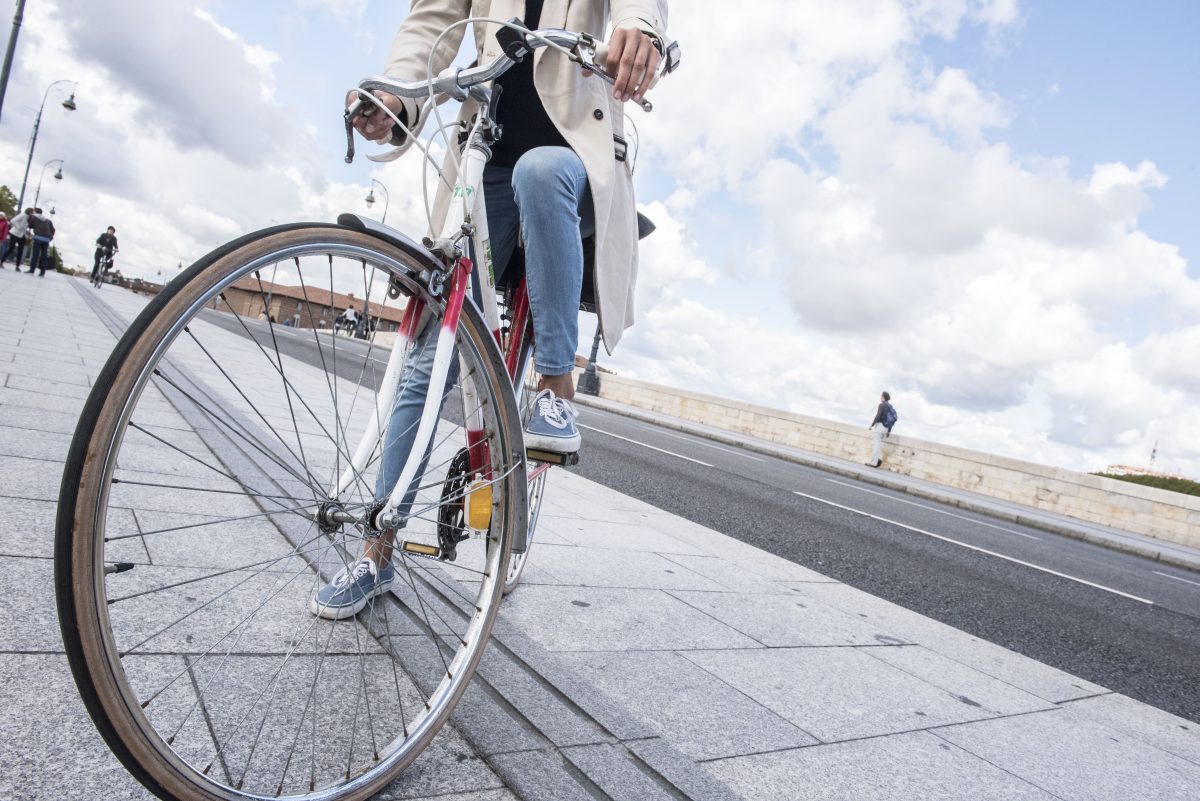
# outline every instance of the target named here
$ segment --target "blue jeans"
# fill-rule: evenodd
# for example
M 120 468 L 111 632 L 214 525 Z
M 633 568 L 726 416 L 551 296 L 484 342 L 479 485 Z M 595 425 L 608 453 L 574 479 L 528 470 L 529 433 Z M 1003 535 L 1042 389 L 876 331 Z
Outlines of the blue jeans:
M 497 279 L 502 278 L 518 242 L 518 229 L 523 229 L 526 277 L 534 328 L 537 372 L 546 375 L 563 375 L 573 370 L 578 337 L 577 315 L 583 275 L 582 238 L 594 230 L 591 198 L 584 166 L 572 149 L 561 147 L 539 147 L 524 153 L 514 168 L 486 167 L 483 180 L 493 261 L 497 268 Z M 412 448 L 428 388 L 439 326 L 431 321 L 415 340 L 401 376 L 399 388 L 389 416 L 375 492 L 376 500 L 384 500 L 390 493 Z M 420 470 L 396 511 L 407 516 L 431 454 L 427 448 Z M 458 382 L 458 359 L 452 360 L 446 392 Z
M 50 239 L 42 237 L 35 236 L 30 261 L 30 267 L 29 272 L 32 273 L 36 269 L 43 273 L 46 271 L 49 258 Z
M 492 252 L 499 281 L 507 267 L 518 241 L 518 228 L 523 234 L 527 286 L 534 328 L 537 373 L 550 376 L 564 375 L 573 371 L 578 340 L 578 311 L 583 275 L 583 239 L 594 231 L 592 204 L 585 168 L 578 156 L 567 147 L 539 147 L 526 152 L 512 169 L 490 166 L 484 170 L 484 187 Z

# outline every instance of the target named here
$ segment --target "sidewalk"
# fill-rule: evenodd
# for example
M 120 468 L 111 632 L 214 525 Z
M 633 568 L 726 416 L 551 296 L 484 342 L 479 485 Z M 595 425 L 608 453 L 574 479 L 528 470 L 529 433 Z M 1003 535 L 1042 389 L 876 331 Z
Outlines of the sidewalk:
M 883 469 L 870 468 L 862 464 L 792 447 L 592 396 L 576 395 L 576 403 L 724 443 L 862 481 L 929 500 L 934 500 L 966 510 L 1056 533 L 1102 546 L 1135 554 L 1183 568 L 1200 571 L 1200 551 L 1163 540 L 1105 526 L 913 477 L 889 472 L 885 461 Z
M 995 799 L 1194 799 L 1200 795 L 1200 727 L 866 594 L 836 581 L 563 471 L 554 472 L 523 585 L 506 601 L 478 678 L 432 749 L 382 797 L 498 801 L 502 799 Z M 104 747 L 83 710 L 66 666 L 53 607 L 50 554 L 59 472 L 82 399 L 115 339 L 83 296 L 87 283 L 52 274 L 43 279 L 3 271 L 0 278 L 0 458 L 7 480 L 0 490 L 8 514 L 0 527 L 0 610 L 11 623 L 0 657 L 1 798 L 147 798 Z M 127 320 L 146 300 L 107 286 L 94 294 Z

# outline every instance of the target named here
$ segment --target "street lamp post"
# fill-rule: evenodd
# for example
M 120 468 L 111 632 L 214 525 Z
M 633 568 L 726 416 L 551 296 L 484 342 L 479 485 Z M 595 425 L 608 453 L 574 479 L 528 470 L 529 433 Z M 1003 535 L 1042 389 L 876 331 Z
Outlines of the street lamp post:
M 0 75 L 0 113 L 2 111 L 6 90 L 21 26 L 23 19 L 25 0 L 18 0 L 17 6 L 13 22 L 13 28 L 8 43 Z
M 65 83 L 77 85 L 73 80 L 62 79 L 53 82 L 47 87 L 32 130 L 25 171 L 17 206 L 18 211 L 22 209 L 30 169 L 35 149 L 43 111 L 51 90 L 59 84 Z M 73 92 L 61 105 L 69 111 L 77 110 Z
M 388 191 L 385 185 L 376 179 L 372 178 L 372 183 L 378 185 L 384 194 L 384 208 L 381 220 L 381 223 L 385 224 L 388 207 L 390 200 Z M 366 205 L 370 208 L 376 201 L 371 187 L 365 200 Z
M 52 178 L 59 181 L 63 180 L 62 168 L 64 165 L 64 160 L 60 159 L 54 159 L 45 163 L 40 173 L 33 204 L 34 208 L 38 207 L 40 195 L 40 191 L 46 168 L 56 163 L 60 166 Z M 17 206 L 20 207 L 20 202 Z
M 584 373 L 580 375 L 576 389 L 581 393 L 597 396 L 599 395 L 600 383 L 596 365 L 601 338 L 601 328 L 598 320 L 591 351 Z

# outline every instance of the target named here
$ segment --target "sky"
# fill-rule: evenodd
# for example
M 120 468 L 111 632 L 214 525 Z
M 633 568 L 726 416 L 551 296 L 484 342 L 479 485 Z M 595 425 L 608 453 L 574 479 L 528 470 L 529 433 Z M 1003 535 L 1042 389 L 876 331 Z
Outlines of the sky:
M 683 67 L 653 90 L 654 112 L 628 108 L 642 139 L 635 176 L 639 206 L 659 227 L 642 246 L 636 300 L 638 323 L 600 364 L 623 375 L 866 427 L 882 389 L 890 391 L 900 415 L 897 433 L 1074 470 L 1094 471 L 1116 463 L 1146 466 L 1157 442 L 1156 468 L 1200 478 L 1200 175 L 1197 163 L 1200 4 L 1184 0 L 1147 3 L 1057 0 L 749 0 L 732 6 L 717 0 L 675 0 L 668 31 L 682 45 Z M 0 182 L 18 191 L 36 110 L 52 80 L 75 79 L 77 111 L 62 109 L 63 86 L 50 92 L 26 194 L 32 199 L 44 162 L 64 159 L 62 182 L 45 170 L 40 205 L 56 207 L 57 243 L 68 264 L 90 264 L 94 239 L 109 224 L 119 229 L 119 268 L 128 275 L 168 278 L 225 240 L 279 222 L 334 219 L 342 210 L 381 215 L 362 202 L 374 177 L 388 187 L 388 224 L 423 234 L 420 165 L 415 154 L 390 164 L 343 163 L 342 97 L 360 78 L 382 71 L 388 46 L 408 4 L 391 0 L 39 0 L 29 3 L 0 123 Z M 596 320 L 581 314 L 580 353 L 588 353 Z

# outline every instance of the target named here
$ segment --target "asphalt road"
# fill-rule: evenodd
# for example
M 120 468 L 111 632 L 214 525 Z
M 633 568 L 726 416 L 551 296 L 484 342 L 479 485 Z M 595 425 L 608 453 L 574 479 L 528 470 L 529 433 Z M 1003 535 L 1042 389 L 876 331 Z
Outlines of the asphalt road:
M 1070 538 L 993 519 L 788 462 L 593 409 L 581 409 L 584 444 L 579 465 L 571 470 L 623 493 L 786 558 L 876 596 L 1121 693 L 1200 723 L 1200 575 Z M 281 352 L 319 365 L 312 332 L 275 327 Z M 339 338 L 339 375 L 356 381 L 368 352 L 367 344 Z M 210 313 L 205 318 L 242 333 L 240 324 L 226 314 Z M 247 323 L 261 342 L 269 341 L 265 325 L 252 321 Z M 369 355 L 382 370 L 388 353 L 375 348 Z

